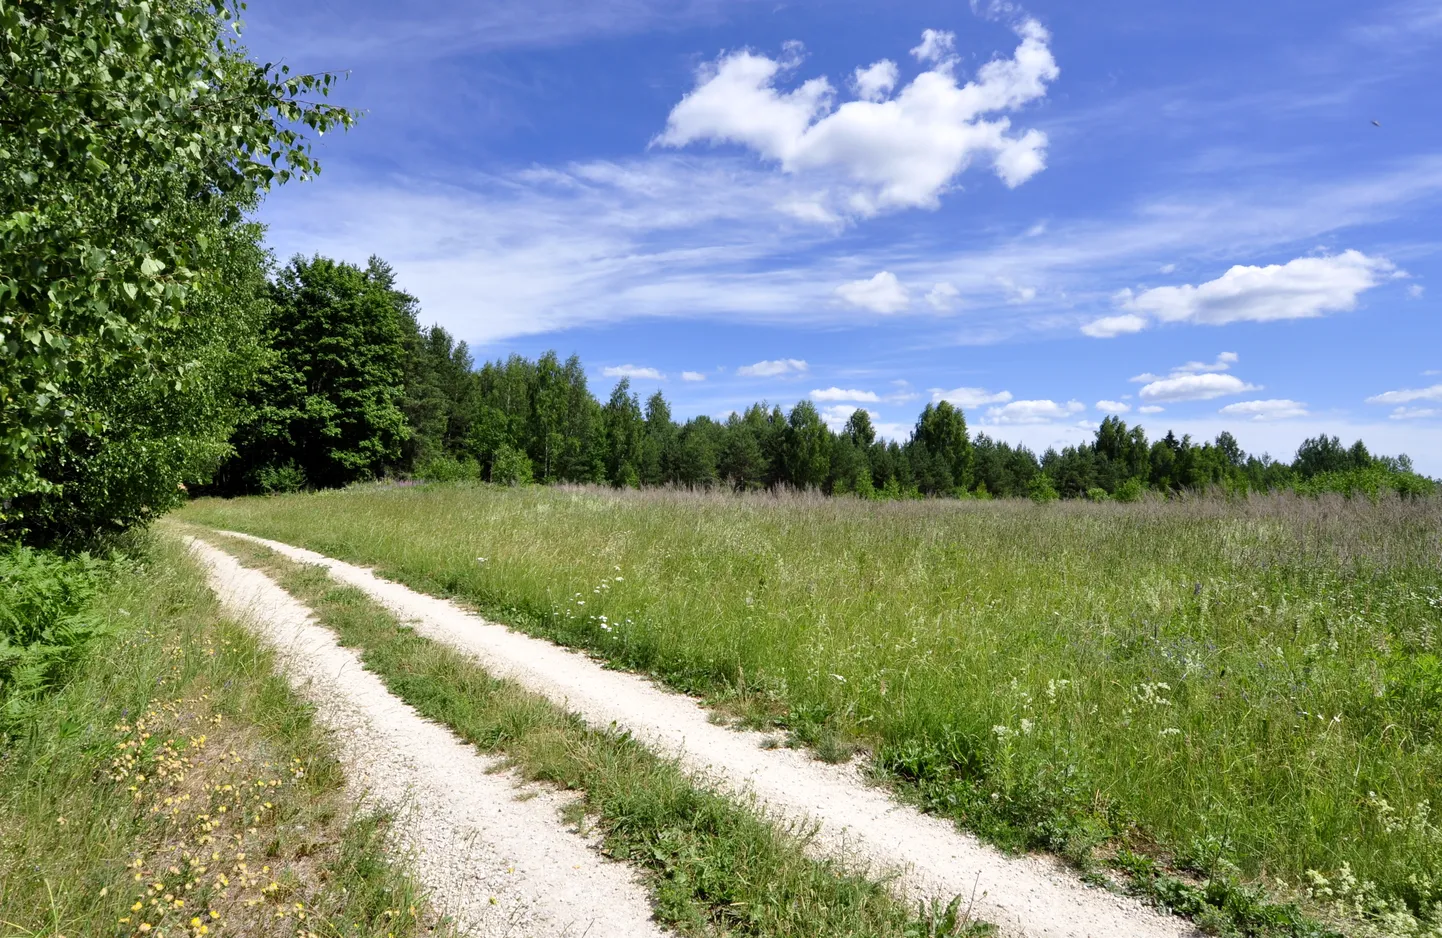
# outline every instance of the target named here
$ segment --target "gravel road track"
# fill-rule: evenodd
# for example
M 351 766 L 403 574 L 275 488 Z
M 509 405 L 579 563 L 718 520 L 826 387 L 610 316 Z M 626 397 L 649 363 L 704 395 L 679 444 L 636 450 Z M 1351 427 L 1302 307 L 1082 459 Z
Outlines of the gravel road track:
M 187 539 L 225 610 L 254 628 L 277 651 L 284 672 L 297 691 L 316 706 L 318 721 L 332 731 L 350 788 L 359 801 L 384 807 L 397 815 L 392 831 L 439 912 L 452 916 L 461 934 L 486 938 L 561 936 L 565 938 L 658 938 L 670 934 L 654 922 L 647 891 L 629 866 L 605 859 L 591 842 L 566 827 L 559 814 L 563 797 L 541 786 L 521 786 L 515 776 L 440 725 L 426 720 L 397 698 L 295 600 L 263 573 L 245 568 L 227 554 L 200 541 Z

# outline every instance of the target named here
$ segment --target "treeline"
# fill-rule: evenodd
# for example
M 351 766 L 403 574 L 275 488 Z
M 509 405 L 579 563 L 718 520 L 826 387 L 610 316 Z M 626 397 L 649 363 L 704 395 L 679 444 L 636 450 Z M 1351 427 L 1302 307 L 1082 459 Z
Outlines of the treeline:
M 234 440 L 235 452 L 215 478 L 218 492 L 269 492 L 338 485 L 389 474 L 440 480 L 475 479 L 503 483 L 594 483 L 618 486 L 726 487 L 737 490 L 784 487 L 867 497 L 997 497 L 1137 499 L 1146 491 L 1168 493 L 1217 487 L 1235 492 L 1279 489 L 1425 493 L 1434 483 L 1414 473 L 1407 457 L 1374 457 L 1360 440 L 1348 448 L 1333 436 L 1307 440 L 1290 463 L 1245 454 L 1229 432 L 1201 444 L 1170 433 L 1155 441 L 1115 416 L 1104 419 L 1091 442 L 1041 454 L 969 431 L 963 411 L 944 401 L 926 405 L 905 443 L 879 440 L 866 410 L 857 409 L 839 431 L 831 430 L 808 399 L 784 409 L 761 402 L 720 422 L 704 415 L 678 423 L 660 390 L 642 401 L 623 378 L 603 402 L 591 393 L 580 360 L 548 353 L 533 361 L 516 355 L 475 367 L 466 346 L 437 326 L 421 327 L 416 299 L 397 288 L 391 268 L 374 257 L 364 269 L 318 257 L 297 257 L 274 280 L 265 334 L 273 362 L 250 391 Z

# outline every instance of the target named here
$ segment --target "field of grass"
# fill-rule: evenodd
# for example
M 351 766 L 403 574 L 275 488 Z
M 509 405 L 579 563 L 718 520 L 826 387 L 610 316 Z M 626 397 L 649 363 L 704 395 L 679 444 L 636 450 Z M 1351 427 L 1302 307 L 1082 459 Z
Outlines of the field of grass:
M 273 657 L 244 630 L 222 617 L 202 575 L 175 542 L 158 540 L 117 561 L 76 565 L 34 558 L 8 566 L 0 610 L 31 622 L 40 607 L 59 609 L 74 628 L 46 630 L 50 644 L 83 626 L 89 640 L 64 654 L 34 651 L 26 656 L 25 668 L 43 659 L 46 687 L 31 679 L 12 683 L 24 695 L 0 728 L 0 934 L 3 938 L 265 936 L 276 935 L 392 938 L 449 932 L 430 916 L 419 888 L 383 852 L 386 818 L 356 813 L 343 795 L 343 777 L 326 737 L 274 668 Z M 22 573 L 34 582 L 23 590 L 16 577 Z
M 185 520 L 271 537 L 365 564 L 418 588 L 462 597 L 487 614 L 708 696 L 740 719 L 783 726 L 824 757 L 839 758 L 861 745 L 901 791 L 1006 846 L 1055 850 L 1077 861 L 1148 870 L 1148 857 L 1197 880 L 1244 885 L 1208 894 L 1246 927 L 1248 882 L 1321 911 L 1397 934 L 1434 933 L 1442 919 L 1442 828 L 1434 814 L 1442 775 L 1442 501 L 1279 497 L 1124 505 L 936 502 L 892 503 L 671 493 L 437 485 L 194 503 L 181 513 Z

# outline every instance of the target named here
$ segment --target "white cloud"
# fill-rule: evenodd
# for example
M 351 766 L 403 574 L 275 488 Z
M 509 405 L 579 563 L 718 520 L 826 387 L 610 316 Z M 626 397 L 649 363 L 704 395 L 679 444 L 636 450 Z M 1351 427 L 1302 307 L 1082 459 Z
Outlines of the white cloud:
M 690 382 L 701 382 L 706 380 L 706 374 L 694 371 L 683 371 L 681 375 L 683 381 Z
M 935 284 L 925 297 L 926 302 L 935 309 L 943 311 L 950 309 L 959 296 L 959 290 L 949 282 L 940 282 Z
M 1144 414 L 1155 414 L 1164 412 L 1165 408 L 1160 406 L 1152 405 L 1147 405 L 1138 407 L 1138 412 Z
M 777 60 L 748 51 L 732 52 L 700 71 L 696 86 L 674 107 L 656 144 L 678 148 L 701 142 L 738 144 L 778 163 L 786 173 L 838 174 L 846 180 L 840 195 L 850 213 L 869 215 L 888 209 L 935 206 L 954 178 L 974 162 L 986 159 L 1007 187 L 1018 186 L 1045 167 L 1046 135 L 1035 128 L 1013 136 L 1008 117 L 985 117 L 1016 109 L 1045 96 L 1047 84 L 1060 74 L 1048 45 L 1049 35 L 1037 21 L 1027 19 L 1016 28 L 1021 40 L 1011 59 L 994 59 L 981 67 L 974 80 L 959 86 L 954 73 L 957 59 L 948 53 L 949 34 L 928 30 L 914 53 L 933 64 L 892 96 L 886 60 L 854 73 L 858 98 L 834 107 L 835 90 L 826 78 L 813 78 L 786 92 L 776 88 L 777 80 L 800 64 L 795 46 Z
M 1008 277 L 999 277 L 998 281 L 1007 291 L 1007 302 L 1011 304 L 1023 304 L 1032 301 L 1036 296 L 1037 292 L 1034 287 L 1024 286 L 1018 286 Z
M 1120 401 L 1104 400 L 1100 400 L 1095 403 L 1096 410 L 1114 414 L 1123 414 L 1128 413 L 1131 409 L 1131 405 Z
M 858 98 L 867 101 L 881 101 L 888 97 L 899 79 L 899 74 L 896 64 L 889 60 L 883 59 L 864 69 L 856 68 L 854 75 L 854 88 Z
M 1207 363 L 1191 361 L 1172 369 L 1172 375 L 1185 374 L 1193 374 L 1213 372 L 1224 372 L 1230 370 L 1231 366 L 1239 361 L 1239 356 L 1234 352 L 1221 352 L 1215 362 Z
M 1121 306 L 1138 317 L 1150 316 L 1161 322 L 1218 325 L 1241 321 L 1269 321 L 1316 317 L 1355 308 L 1358 296 L 1396 274 L 1395 265 L 1384 258 L 1368 256 L 1354 249 L 1340 254 L 1298 258 L 1284 264 L 1263 266 L 1234 266 L 1217 278 L 1195 286 L 1190 284 L 1154 288 L 1135 294 L 1128 288 L 1117 295 Z
M 930 390 L 933 403 L 945 401 L 964 409 L 973 409 L 984 405 L 1011 402 L 1014 396 L 1008 391 L 990 392 L 982 388 L 968 387 L 960 387 L 948 390 L 934 388 Z
M 853 389 L 843 389 L 835 386 L 825 389 L 811 390 L 810 397 L 815 401 L 848 401 L 855 402 L 876 403 L 881 400 L 875 392 Z
M 665 375 L 654 368 L 637 366 L 630 364 L 604 368 L 602 373 L 606 377 L 627 378 L 657 380 L 664 380 Z
M 792 373 L 805 373 L 809 367 L 806 361 L 794 359 L 782 359 L 761 361 L 751 365 L 742 366 L 737 369 L 737 375 L 744 377 L 774 377 Z
M 1421 284 L 1411 284 L 1408 289 L 1409 298 L 1418 299 L 1424 295 L 1425 289 Z
M 1081 330 L 1084 334 L 1096 338 L 1111 338 L 1119 335 L 1135 333 L 1144 330 L 1149 323 L 1144 317 L 1134 314 L 1122 314 L 1114 316 L 1103 317 L 1083 325 Z
M 1304 403 L 1286 399 L 1268 399 L 1234 403 L 1220 408 L 1219 413 L 1228 416 L 1247 416 L 1257 421 L 1274 420 L 1308 416 L 1309 414 Z
M 1159 268 L 1159 272 L 1165 275 L 1173 273 L 1176 269 L 1177 265 L 1174 263 L 1167 263 Z
M 955 42 L 955 33 L 948 31 L 942 31 L 931 29 L 924 29 L 921 43 L 910 50 L 911 54 L 922 62 L 941 62 L 950 57 L 953 53 Z
M 1425 388 L 1417 389 L 1405 389 L 1386 392 L 1366 398 L 1366 402 L 1370 404 L 1403 404 L 1421 400 L 1442 402 L 1442 383 Z
M 878 313 L 887 314 L 901 312 L 910 306 L 909 293 L 892 272 L 883 270 L 867 280 L 858 280 L 841 285 L 836 290 L 837 296 L 851 305 Z
M 1195 400 L 1205 400 L 1262 389 L 1232 375 L 1213 373 L 1181 374 L 1152 381 L 1141 388 L 1138 395 L 1144 400 L 1173 402 Z
M 1174 367 L 1166 377 L 1145 373 L 1132 377 L 1130 381 L 1145 384 L 1138 392 L 1143 401 L 1175 401 L 1204 400 L 1261 389 L 1225 372 L 1240 359 L 1235 352 L 1221 352 L 1215 361 L 1210 363 L 1193 361 Z
M 1424 419 L 1442 416 L 1442 409 L 1418 407 L 1398 407 L 1389 415 L 1389 419 L 1396 420 Z
M 1011 402 L 999 407 L 992 407 L 987 410 L 987 418 L 989 422 L 999 424 L 1028 424 L 1043 423 L 1066 418 L 1086 410 L 1085 406 L 1076 400 L 1062 404 L 1049 400 L 1022 400 Z
M 853 405 L 839 404 L 819 408 L 819 414 L 824 423 L 835 432 L 839 432 L 850 418 L 855 411 L 862 409 Z M 868 415 L 875 421 L 878 416 L 875 412 L 867 410 Z

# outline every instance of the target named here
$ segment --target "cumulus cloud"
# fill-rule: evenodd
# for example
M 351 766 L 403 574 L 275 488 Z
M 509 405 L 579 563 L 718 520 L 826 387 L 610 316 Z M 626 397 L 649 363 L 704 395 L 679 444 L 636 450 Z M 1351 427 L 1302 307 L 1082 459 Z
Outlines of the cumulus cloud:
M 638 366 L 630 364 L 625 364 L 618 366 L 607 367 L 603 369 L 603 375 L 608 377 L 659 380 L 664 380 L 665 375 L 655 368 Z
M 1252 391 L 1261 390 L 1260 386 L 1252 385 L 1232 375 L 1212 373 L 1198 374 L 1184 374 L 1155 380 L 1143 386 L 1138 393 L 1143 400 L 1172 402 L 1209 399 Z
M 810 397 L 814 400 L 823 402 L 832 401 L 844 401 L 876 403 L 881 400 L 875 392 L 853 389 L 843 389 L 835 386 L 825 389 L 811 390 Z
M 744 377 L 774 377 L 792 373 L 805 373 L 809 367 L 807 361 L 794 359 L 760 361 L 752 365 L 742 366 L 737 369 L 737 375 Z
M 683 371 L 681 375 L 683 381 L 690 382 L 701 382 L 706 380 L 706 374 L 694 371 Z
M 1099 318 L 1082 326 L 1082 333 L 1095 338 L 1110 338 L 1120 335 L 1140 332 L 1148 326 L 1147 318 L 1134 314 L 1127 313 L 1119 315 Z
M 974 162 L 985 161 L 1009 188 L 1022 184 L 1045 167 L 1046 134 L 1033 128 L 1014 135 L 1006 113 L 1041 98 L 1060 72 L 1048 47 L 1049 35 L 1039 22 L 1029 18 L 1016 26 L 1020 41 L 1011 58 L 993 60 L 982 66 L 973 80 L 959 86 L 951 34 L 928 30 L 913 53 L 930 66 L 893 94 L 898 77 L 895 64 L 885 59 L 854 73 L 855 99 L 836 105 L 836 90 L 826 78 L 812 78 L 789 90 L 780 90 L 776 83 L 799 65 L 799 49 L 792 45 L 777 59 L 745 50 L 730 53 L 700 70 L 696 86 L 675 105 L 654 144 L 678 148 L 701 142 L 738 144 L 777 164 L 787 173 L 835 174 L 842 178 L 847 211 L 863 215 L 910 207 L 935 208 L 954 178 Z
M 869 279 L 849 282 L 838 287 L 835 292 L 844 301 L 851 305 L 877 313 L 888 314 L 904 311 L 910 304 L 909 293 L 892 272 L 883 270 Z
M 1220 325 L 1241 321 L 1270 321 L 1316 317 L 1355 308 L 1359 295 L 1398 273 L 1394 264 L 1383 257 L 1371 257 L 1355 250 L 1347 250 L 1340 254 L 1298 258 L 1283 264 L 1260 266 L 1235 265 L 1216 279 L 1199 284 L 1159 287 L 1136 293 L 1127 288 L 1117 295 L 1118 304 L 1136 318 L 1126 321 L 1127 331 L 1139 331 L 1154 319 L 1159 322 Z M 1118 315 L 1089 325 L 1098 329 L 1092 335 L 1121 334 L 1098 324 L 1124 319 Z
M 949 390 L 934 388 L 930 390 L 933 403 L 945 401 L 963 409 L 973 409 L 984 405 L 1011 402 L 1014 396 L 1008 391 L 990 392 L 983 388 L 967 387 L 960 387 Z
M 883 59 L 866 68 L 856 68 L 853 85 L 857 95 L 861 100 L 877 102 L 885 100 L 894 88 L 899 78 L 899 74 L 896 64 L 892 61 Z
M 1221 352 L 1213 363 L 1190 361 L 1174 368 L 1165 377 L 1150 373 L 1135 375 L 1129 380 L 1145 384 L 1138 393 L 1140 398 L 1146 401 L 1177 401 L 1204 400 L 1262 389 L 1226 373 L 1240 358 L 1235 352 Z
M 935 284 L 925 297 L 926 302 L 935 309 L 942 311 L 950 310 L 961 293 L 951 282 L 940 282 Z
M 1234 403 L 1220 408 L 1219 413 L 1228 416 L 1244 416 L 1259 421 L 1273 420 L 1307 416 L 1308 412 L 1304 403 L 1286 399 L 1268 399 Z
M 1366 398 L 1366 402 L 1370 404 L 1404 404 L 1416 401 L 1437 401 L 1442 402 L 1442 383 L 1425 388 L 1417 389 L 1403 389 L 1386 392 Z
M 1131 405 L 1121 401 L 1103 400 L 1098 400 L 1095 405 L 1097 410 L 1113 414 L 1123 414 L 1128 413 L 1131 409 Z
M 1008 403 L 1002 406 L 988 408 L 987 417 L 990 422 L 998 424 L 1028 424 L 1045 423 L 1069 417 L 1085 410 L 1085 406 L 1077 401 L 1070 401 L 1062 404 L 1049 400 L 1021 400 Z
M 1164 412 L 1165 408 L 1157 405 L 1146 405 L 1138 407 L 1138 412 L 1142 414 L 1155 414 Z
M 911 54 L 922 62 L 943 62 L 951 56 L 954 50 L 955 36 L 954 32 L 929 29 L 924 29 L 921 43 L 910 50 Z

